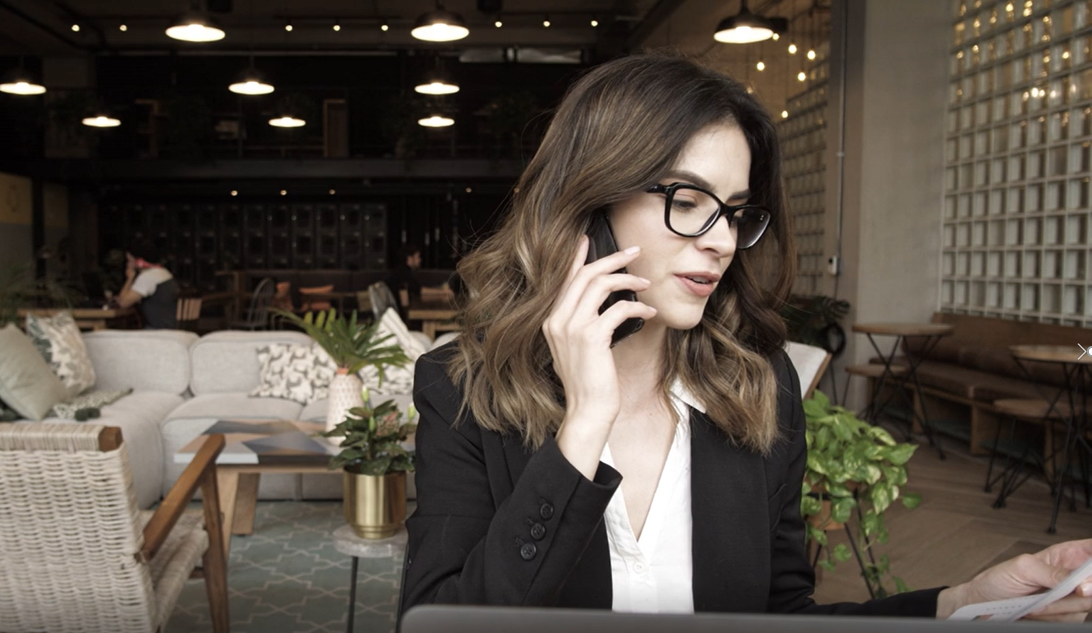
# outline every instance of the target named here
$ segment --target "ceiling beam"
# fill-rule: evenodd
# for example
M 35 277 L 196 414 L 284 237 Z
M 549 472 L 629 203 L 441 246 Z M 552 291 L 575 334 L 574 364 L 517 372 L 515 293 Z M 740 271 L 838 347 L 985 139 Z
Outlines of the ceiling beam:
M 85 46 L 70 39 L 65 35 L 34 17 L 28 14 L 4 0 L 0 0 L 0 9 L 8 12 L 24 22 L 33 26 L 71 48 L 82 51 L 89 51 L 90 47 Z
M 659 0 L 646 14 L 639 24 L 631 31 L 626 41 L 626 50 L 632 50 L 638 48 L 644 40 L 648 38 L 660 25 L 667 21 L 676 10 L 683 4 L 685 0 Z

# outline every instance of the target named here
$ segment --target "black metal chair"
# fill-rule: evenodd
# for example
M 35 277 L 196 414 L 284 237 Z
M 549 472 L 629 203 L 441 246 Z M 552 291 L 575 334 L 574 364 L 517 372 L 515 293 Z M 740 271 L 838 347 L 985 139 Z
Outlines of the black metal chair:
M 276 285 L 273 279 L 267 277 L 260 281 L 253 292 L 248 306 L 246 319 L 234 321 L 229 324 L 229 329 L 237 329 L 253 331 L 270 329 L 270 309 L 276 290 Z

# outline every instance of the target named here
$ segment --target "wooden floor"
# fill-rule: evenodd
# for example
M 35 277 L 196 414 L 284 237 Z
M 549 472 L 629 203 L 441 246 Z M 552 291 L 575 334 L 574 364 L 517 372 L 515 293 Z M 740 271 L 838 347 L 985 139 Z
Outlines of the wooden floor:
M 1063 503 L 1058 520 L 1056 534 L 1047 534 L 1052 502 L 1047 485 L 1040 479 L 1031 479 L 1009 498 L 1005 509 L 992 508 L 996 495 L 983 491 L 987 465 L 986 459 L 971 456 L 953 440 L 942 439 L 948 458 L 940 461 L 936 449 L 921 444 L 910 462 L 907 491 L 920 493 L 924 500 L 915 510 L 907 510 L 898 501 L 886 517 L 891 538 L 886 545 L 875 545 L 876 554 L 886 553 L 890 558 L 892 575 L 901 577 L 912 590 L 965 582 L 987 567 L 1022 553 L 1032 553 L 1057 542 L 1092 537 L 1092 511 L 1085 506 L 1082 489 L 1078 491 L 1076 512 L 1070 511 L 1067 503 Z M 834 572 L 823 572 L 814 599 L 820 603 L 867 600 L 869 596 L 854 560 L 839 564 Z M 846 543 L 844 533 L 830 533 L 831 544 Z

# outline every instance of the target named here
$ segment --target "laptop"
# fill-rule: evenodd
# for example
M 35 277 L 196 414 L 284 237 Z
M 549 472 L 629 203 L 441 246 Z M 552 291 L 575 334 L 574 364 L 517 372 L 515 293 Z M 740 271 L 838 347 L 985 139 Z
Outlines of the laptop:
M 924 618 L 896 618 L 856 616 L 736 614 L 650 614 L 616 613 L 610 611 L 472 606 L 425 605 L 411 608 L 401 621 L 400 633 L 718 633 L 875 633 L 879 631 L 886 633 L 1058 633 L 1088 629 L 1083 626 L 1025 621 L 1011 622 L 967 622 L 941 621 Z

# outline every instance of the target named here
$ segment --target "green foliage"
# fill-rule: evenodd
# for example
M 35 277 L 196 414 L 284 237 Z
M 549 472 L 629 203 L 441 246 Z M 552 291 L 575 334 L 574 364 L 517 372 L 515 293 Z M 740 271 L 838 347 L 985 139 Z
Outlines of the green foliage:
M 18 321 L 18 309 L 26 307 L 54 308 L 69 307 L 80 299 L 80 294 L 65 281 L 52 277 L 35 279 L 31 265 L 0 262 L 0 327 Z
M 378 369 L 380 385 L 385 378 L 384 366 L 403 366 L 410 361 L 399 345 L 383 345 L 391 336 L 378 336 L 379 321 L 369 324 L 358 322 L 357 312 L 353 311 L 348 319 L 337 313 L 336 309 L 331 308 L 327 311 L 307 312 L 302 318 L 285 310 L 273 310 L 276 314 L 302 329 L 323 348 L 338 367 L 346 369 L 353 375 L 365 366 L 373 365 Z
M 93 419 L 99 418 L 101 414 L 100 409 L 96 407 L 89 407 L 83 408 L 77 410 L 74 415 L 74 419 L 79 422 L 84 422 Z
M 372 409 L 367 405 L 350 410 L 345 420 L 329 431 L 321 435 L 325 437 L 344 437 L 340 453 L 332 458 L 330 464 L 331 469 L 342 468 L 350 473 L 379 476 L 396 472 L 412 472 L 415 468 L 413 451 L 405 449 L 402 445 L 416 426 L 410 422 L 402 422 L 400 413 L 393 401 L 389 400 Z M 408 417 L 412 421 L 416 413 L 411 406 Z
M 780 313 L 786 324 L 788 332 L 788 340 L 827 349 L 823 334 L 828 325 L 841 322 L 848 313 L 851 305 L 846 301 L 822 295 L 812 296 L 801 296 L 795 295 L 781 308 Z
M 897 443 L 886 430 L 858 419 L 854 413 L 842 407 L 833 405 L 825 394 L 817 390 L 814 396 L 803 401 L 806 418 L 807 465 L 802 489 L 801 514 L 806 519 L 820 515 L 822 511 L 822 500 L 830 500 L 830 517 L 822 525 L 812 525 L 813 521 L 808 521 L 806 530 L 807 538 L 824 547 L 828 557 L 819 564 L 825 569 L 832 570 L 837 562 L 849 560 L 849 552 L 840 545 L 832 550 L 828 549 L 825 527 L 831 523 L 847 523 L 856 512 L 860 512 L 857 540 L 860 547 L 887 543 L 888 532 L 883 520 L 886 510 L 898 499 L 909 510 L 920 504 L 921 496 L 902 492 L 907 480 L 906 465 L 916 449 L 917 445 Z M 865 575 L 880 594 L 889 595 L 881 582 L 889 572 L 889 564 L 885 555 L 874 565 L 866 562 Z M 905 586 L 899 578 L 894 578 L 897 592 L 906 591 Z

